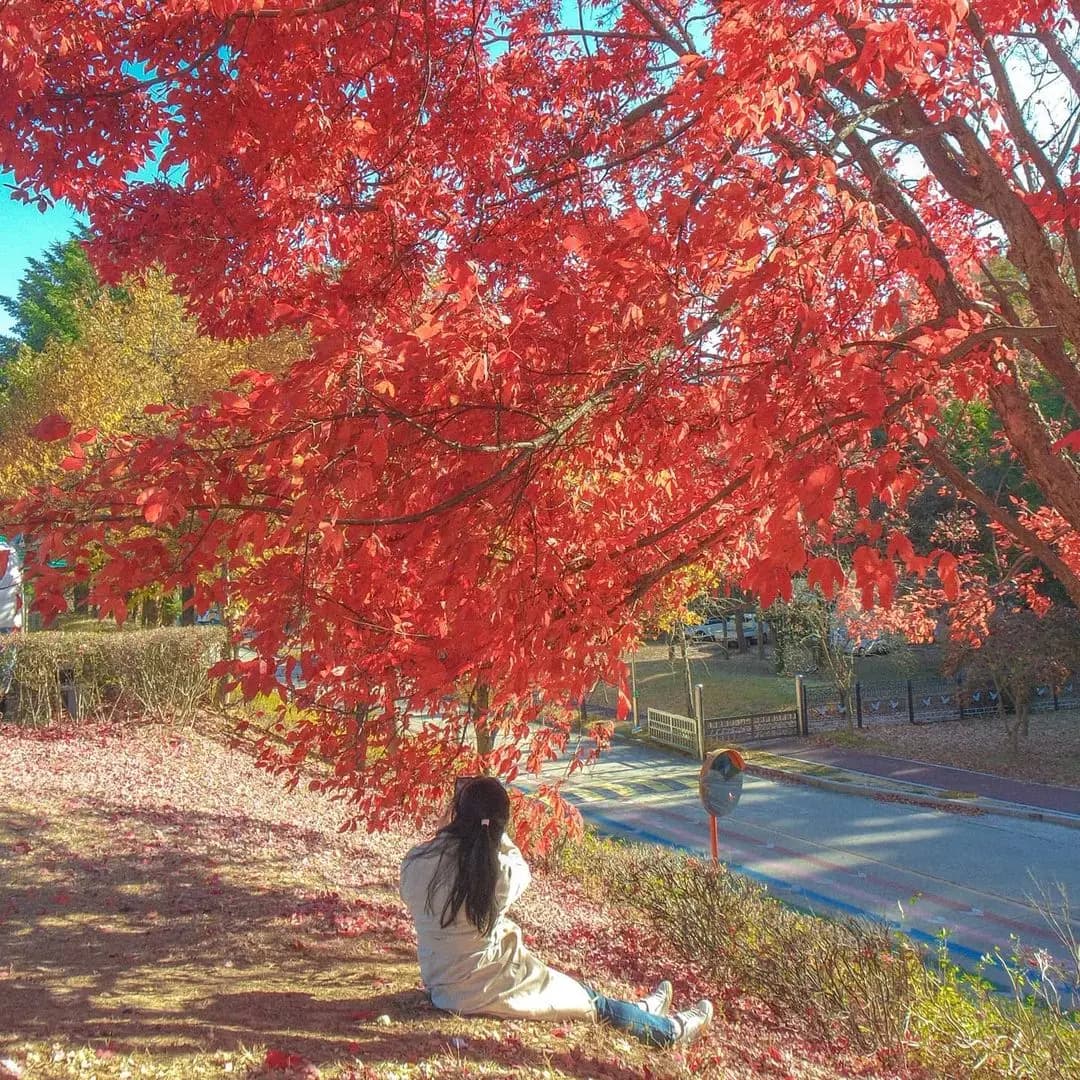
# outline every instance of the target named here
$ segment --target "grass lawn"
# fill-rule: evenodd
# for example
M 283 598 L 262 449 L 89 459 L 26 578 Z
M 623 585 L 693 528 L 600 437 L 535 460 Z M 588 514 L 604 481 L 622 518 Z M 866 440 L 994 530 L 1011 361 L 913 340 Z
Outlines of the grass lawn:
M 791 677 L 775 675 L 771 659 L 759 660 L 754 652 L 745 656 L 730 654 L 720 644 L 705 643 L 689 647 L 693 683 L 702 683 L 704 708 L 707 716 L 722 716 L 771 711 L 794 707 L 794 681 Z M 670 662 L 666 645 L 646 644 L 639 651 L 636 662 L 638 708 L 642 715 L 650 707 L 686 715 L 688 707 L 685 668 L 680 657 Z M 599 684 L 590 697 L 590 703 L 613 708 L 616 700 L 615 689 L 606 684 Z
M 709 717 L 737 716 L 795 708 L 795 679 L 791 676 L 775 674 L 771 651 L 761 659 L 754 647 L 741 656 L 721 644 L 701 643 L 688 647 L 692 682 L 702 684 L 705 714 Z M 667 643 L 645 643 L 636 656 L 637 704 L 641 713 L 650 707 L 685 715 L 689 712 L 685 667 L 680 655 L 669 661 Z M 940 655 L 935 646 L 908 649 L 882 656 L 858 657 L 854 659 L 856 677 L 867 683 L 931 677 L 939 671 Z M 615 708 L 616 690 L 608 684 L 599 684 L 588 701 L 594 706 Z M 820 673 L 806 676 L 810 684 L 826 681 Z
M 674 979 L 680 1000 L 709 994 L 718 1002 L 718 1021 L 708 1038 L 686 1051 L 651 1052 L 608 1029 L 589 1023 L 562 1025 L 454 1017 L 432 1009 L 419 983 L 412 926 L 397 896 L 397 865 L 414 835 L 374 836 L 338 832 L 339 806 L 303 788 L 287 794 L 279 781 L 254 768 L 249 755 L 203 733 L 150 727 L 28 731 L 0 728 L 0 1077 L 130 1080 L 134 1078 L 314 1077 L 383 1080 L 441 1077 L 563 1078 L 793 1077 L 797 1080 L 904 1075 L 809 1037 L 799 1015 L 778 1016 L 762 1005 L 750 988 L 712 982 L 647 928 L 640 917 L 587 896 L 580 886 L 543 873 L 514 910 L 530 942 L 545 959 L 615 995 L 636 996 L 664 976 Z

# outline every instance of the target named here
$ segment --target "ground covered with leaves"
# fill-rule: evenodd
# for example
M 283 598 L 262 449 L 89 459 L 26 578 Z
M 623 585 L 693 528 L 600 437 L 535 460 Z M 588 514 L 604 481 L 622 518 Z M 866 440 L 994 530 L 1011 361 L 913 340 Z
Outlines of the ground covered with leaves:
M 1014 753 L 1009 746 L 1005 722 L 995 717 L 917 725 L 904 724 L 871 726 L 859 732 L 834 732 L 814 737 L 822 745 L 841 745 L 925 762 L 981 771 L 1034 782 L 1080 787 L 1080 711 L 1040 712 L 1031 717 L 1029 737 L 1021 739 L 1019 753 Z
M 248 754 L 204 733 L 142 727 L 36 731 L 0 727 L 0 1077 L 53 1078 L 217 1077 L 398 1078 L 429 1077 L 788 1077 L 813 1080 L 842 1076 L 894 1077 L 906 1074 L 807 1037 L 797 1017 L 776 1016 L 756 1001 L 750 987 L 718 986 L 677 956 L 631 912 L 585 896 L 580 887 L 543 872 L 516 911 L 529 941 L 543 957 L 611 993 L 636 995 L 664 976 L 675 980 L 680 997 L 714 996 L 720 1016 L 710 1035 L 687 1051 L 651 1051 L 591 1022 L 561 1025 L 454 1017 L 432 1009 L 419 983 L 413 930 L 397 894 L 397 863 L 415 836 L 339 833 L 340 808 L 302 787 L 293 793 L 253 766 Z

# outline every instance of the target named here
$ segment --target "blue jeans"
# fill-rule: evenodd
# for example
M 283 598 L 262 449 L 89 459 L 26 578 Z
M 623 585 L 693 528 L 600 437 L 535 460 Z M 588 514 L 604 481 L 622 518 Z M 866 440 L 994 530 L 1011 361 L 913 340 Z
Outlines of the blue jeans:
M 598 1019 L 653 1046 L 666 1047 L 673 1045 L 677 1034 L 675 1023 L 669 1018 L 649 1013 L 638 1004 L 607 997 L 587 986 L 586 990 L 591 997 Z

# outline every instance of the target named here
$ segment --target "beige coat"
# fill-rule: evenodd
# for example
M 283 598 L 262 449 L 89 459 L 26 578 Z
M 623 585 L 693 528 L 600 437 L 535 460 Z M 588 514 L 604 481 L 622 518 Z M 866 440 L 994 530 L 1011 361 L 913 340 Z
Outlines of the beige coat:
M 525 891 L 531 880 L 530 871 L 517 847 L 504 835 L 499 852 L 500 874 L 496 895 L 499 916 L 491 932 L 485 937 L 467 920 L 463 906 L 453 924 L 445 928 L 439 926 L 446 890 L 436 892 L 432 913 L 427 910 L 428 888 L 438 864 L 438 855 L 426 843 L 413 848 L 402 863 L 400 893 L 415 920 L 421 976 L 436 1008 L 459 1013 L 549 1019 L 592 1018 L 595 1014 L 588 992 L 578 981 L 545 965 L 525 948 L 520 928 L 505 915 L 508 908 Z

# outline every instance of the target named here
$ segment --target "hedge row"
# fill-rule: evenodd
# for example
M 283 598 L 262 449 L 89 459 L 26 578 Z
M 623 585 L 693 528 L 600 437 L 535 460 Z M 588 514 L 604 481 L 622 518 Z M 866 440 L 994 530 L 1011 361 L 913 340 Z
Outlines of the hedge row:
M 1075 998 L 1064 997 L 1062 988 L 1076 983 L 1076 971 L 1062 971 L 1045 955 L 1030 972 L 1028 958 L 994 950 L 987 963 L 1008 974 L 1014 992 L 998 993 L 991 984 L 952 965 L 944 950 L 925 958 L 908 939 L 878 924 L 849 919 L 830 920 L 792 909 L 768 894 L 764 887 L 728 870 L 661 847 L 618 843 L 588 834 L 563 846 L 556 863 L 563 874 L 581 883 L 589 894 L 634 906 L 681 954 L 711 972 L 721 985 L 730 985 L 767 1003 L 780 1018 L 798 1017 L 817 1040 L 877 1055 L 880 1063 L 902 1057 L 925 1068 L 927 1076 L 976 1080 L 1043 1080 L 1080 1076 L 1080 1027 Z M 1066 928 L 1061 945 L 1075 951 L 1067 913 L 1047 908 L 1043 913 Z
M 79 716 L 108 716 L 118 712 L 154 719 L 190 720 L 200 705 L 209 700 L 214 687 L 207 670 L 221 655 L 226 639 L 222 628 L 184 628 L 106 632 L 44 631 L 9 637 L 4 643 L 13 672 L 12 688 L 5 703 L 5 718 L 28 724 L 47 724 L 74 703 L 64 685 L 73 685 Z

